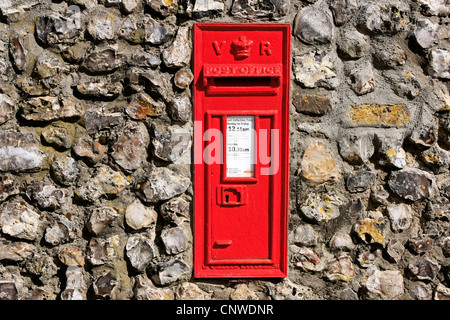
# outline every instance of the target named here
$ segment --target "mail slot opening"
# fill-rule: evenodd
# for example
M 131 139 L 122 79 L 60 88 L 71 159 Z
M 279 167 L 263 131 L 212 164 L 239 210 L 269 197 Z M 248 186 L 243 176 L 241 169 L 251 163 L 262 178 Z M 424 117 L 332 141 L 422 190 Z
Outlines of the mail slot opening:
M 272 86 L 276 86 L 276 83 L 274 83 L 273 78 L 276 82 L 277 78 L 265 77 L 223 77 L 219 78 L 214 78 L 214 86 L 229 87 L 250 87 L 267 86 L 265 87 Z

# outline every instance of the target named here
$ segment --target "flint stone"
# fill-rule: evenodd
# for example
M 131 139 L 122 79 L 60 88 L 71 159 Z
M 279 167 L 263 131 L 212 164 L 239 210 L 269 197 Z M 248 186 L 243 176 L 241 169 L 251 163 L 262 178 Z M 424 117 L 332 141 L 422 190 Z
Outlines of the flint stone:
M 320 116 L 324 115 L 329 112 L 332 108 L 331 101 L 328 97 L 319 95 L 311 94 L 304 94 L 298 96 L 294 99 L 293 104 L 298 112 L 314 116 Z
M 340 85 L 340 81 L 334 70 L 334 66 L 329 55 L 324 51 L 318 50 L 316 51 L 312 51 L 302 56 L 298 56 L 294 57 L 294 70 L 295 80 L 307 88 L 323 87 L 330 90 L 336 89 Z
M 376 172 L 373 171 L 369 169 L 364 169 L 355 172 L 349 175 L 346 182 L 347 188 L 350 192 L 354 193 L 355 192 L 363 192 L 369 189 L 375 182 L 376 176 Z
M 27 259 L 33 256 L 37 252 L 37 248 L 33 245 L 29 244 L 25 242 L 8 242 L 2 241 L 0 244 L 0 261 L 5 260 L 14 261 L 19 262 Z
M 154 149 L 154 155 L 160 159 L 167 161 L 174 162 L 183 156 L 191 146 L 191 133 L 187 130 L 177 125 L 172 126 L 168 127 L 161 123 L 151 122 L 152 136 L 152 142 Z
M 231 14 L 235 16 L 251 19 L 256 18 L 266 18 L 279 19 L 288 14 L 290 6 L 290 0 L 275 1 L 277 0 L 266 0 L 258 2 L 254 2 L 249 0 L 235 0 L 232 6 L 231 10 Z
M 192 106 L 191 101 L 189 97 L 185 95 L 176 95 L 170 102 L 168 108 L 168 112 L 172 119 L 176 121 L 179 121 L 184 123 L 189 121 L 191 118 L 191 114 Z
M 126 254 L 130 261 L 132 266 L 138 271 L 144 271 L 151 261 L 155 258 L 156 254 L 156 250 L 151 240 L 140 235 L 132 235 L 128 240 L 126 246 Z
M 177 254 L 186 251 L 188 247 L 188 236 L 185 229 L 182 227 L 175 227 L 171 228 L 164 228 L 161 232 L 161 238 L 165 248 L 167 254 Z
M 117 140 L 113 145 L 111 154 L 116 163 L 124 169 L 129 171 L 133 171 L 141 167 L 146 160 L 147 156 L 147 149 L 150 139 L 146 126 L 142 123 L 130 122 L 120 128 L 120 133 Z
M 359 300 L 358 294 L 351 289 L 350 288 L 346 288 L 340 292 L 340 299 L 343 300 Z
M 375 80 L 372 66 L 370 62 L 366 62 L 356 67 L 350 72 L 349 77 L 349 83 L 353 91 L 358 95 L 363 95 L 374 91 L 375 87 Z
M 122 83 L 106 78 L 101 78 L 97 78 L 87 79 L 80 82 L 76 87 L 77 91 L 84 96 L 89 97 L 94 97 L 110 99 L 119 96 L 123 89 Z
M 344 160 L 350 164 L 355 165 L 367 163 L 374 153 L 375 149 L 372 135 L 358 135 L 346 134 L 340 139 L 338 143 L 339 147 L 339 152 L 341 156 Z
M 318 222 L 326 222 L 330 220 L 335 219 L 340 216 L 340 212 L 339 208 L 342 203 L 338 197 L 326 194 L 322 194 L 316 195 L 311 193 L 308 198 L 302 206 L 301 211 L 305 216 L 307 218 L 313 221 Z
M 429 75 L 435 78 L 450 79 L 450 51 L 442 49 L 434 49 L 430 51 L 428 59 L 429 59 L 429 65 L 427 71 Z
M 156 274 L 152 276 L 152 279 L 156 284 L 165 286 L 170 284 L 176 281 L 182 277 L 187 275 L 190 271 L 189 267 L 186 263 L 179 259 L 172 259 L 165 262 L 161 262 L 157 264 Z
M 375 50 L 373 52 L 374 66 L 380 69 L 397 69 L 405 64 L 407 59 L 406 51 L 402 48 L 396 43 L 390 40 L 388 41 L 375 42 L 374 45 Z
M 87 25 L 87 29 L 89 33 L 95 41 L 112 40 L 116 38 L 116 34 L 118 26 L 115 18 L 113 14 L 104 12 L 105 13 L 101 13 L 94 15 L 96 16 L 91 17 Z
M 127 208 L 125 214 L 125 218 L 127 225 L 134 229 L 134 230 L 138 230 L 144 228 L 148 228 L 155 224 L 157 220 L 157 212 L 152 208 L 144 206 L 138 199 L 131 204 Z
M 435 192 L 435 181 L 434 176 L 426 172 L 419 169 L 411 168 L 406 168 L 399 171 L 391 172 L 388 182 L 388 185 L 391 191 L 397 195 L 407 200 L 416 201 L 428 198 L 432 196 Z
M 172 289 L 166 288 L 158 288 L 154 286 L 151 280 L 144 275 L 140 274 L 135 277 L 134 297 L 138 300 L 174 300 L 175 298 L 174 293 Z
M 132 119 L 139 120 L 143 120 L 150 116 L 159 116 L 163 114 L 165 109 L 165 104 L 161 101 L 155 101 L 150 95 L 141 92 L 137 94 L 132 97 L 131 101 L 126 108 L 125 111 Z
M 169 37 L 168 29 L 162 24 L 153 19 L 150 15 L 138 14 L 133 14 L 125 18 L 119 30 L 120 37 L 132 43 L 137 44 L 145 43 L 156 44 L 161 44 L 167 41 Z
M 194 14 L 194 17 L 199 18 L 216 14 L 224 11 L 225 4 L 224 3 L 220 1 L 210 0 L 195 0 L 195 2 L 192 10 Z
M 310 144 L 305 150 L 302 159 L 301 165 L 302 173 L 302 177 L 309 186 L 317 186 L 336 181 L 339 176 L 339 170 L 334 159 L 323 143 L 319 141 L 317 141 Z
M 45 142 L 52 145 L 56 148 L 64 149 L 68 149 L 72 147 L 73 142 L 74 138 L 74 128 L 72 124 L 67 123 L 59 124 L 54 124 L 45 128 L 41 135 Z
M 0 174 L 0 203 L 4 201 L 10 197 L 11 196 L 19 194 L 19 185 L 17 181 L 16 177 L 10 174 Z
M 37 59 L 34 69 L 35 72 L 39 75 L 40 79 L 44 79 L 56 76 L 62 68 L 62 59 L 59 55 L 52 53 L 48 51 L 45 51 L 44 54 L 40 55 Z
M 58 15 L 45 14 L 36 17 L 36 21 L 35 25 L 37 38 L 43 43 L 51 46 L 60 45 L 74 44 L 83 37 L 79 15 L 73 14 L 62 17 Z
M 439 283 L 436 288 L 434 294 L 434 300 L 450 300 L 450 288 L 445 287 L 445 286 L 440 283 Z
M 100 161 L 103 157 L 105 153 L 105 147 L 98 142 L 93 140 L 88 136 L 78 138 L 72 148 L 72 150 L 76 156 L 86 160 L 90 163 L 94 164 Z
M 162 216 L 167 222 L 172 224 L 179 225 L 185 221 L 189 221 L 190 213 L 190 203 L 185 200 L 181 197 L 176 197 L 178 198 L 173 198 L 163 204 L 160 208 L 160 212 Z
M 113 221 L 117 219 L 118 213 L 114 208 L 110 207 L 102 207 L 100 208 L 96 208 L 93 210 L 89 220 L 86 225 L 86 226 L 92 235 L 96 236 L 103 232 Z
M 50 256 L 37 253 L 30 259 L 26 261 L 25 266 L 27 271 L 32 274 L 39 277 L 40 281 L 43 283 L 49 282 L 58 272 L 58 268 L 54 262 L 54 258 Z
M 450 236 L 443 238 L 440 245 L 442 249 L 443 253 L 446 258 L 449 258 L 450 256 Z
M 384 271 L 376 270 L 368 277 L 364 286 L 367 291 L 367 294 L 370 298 L 384 300 L 393 300 L 400 297 L 404 294 L 404 281 L 400 271 L 396 270 L 388 270 Z
M 443 16 L 447 16 L 450 12 L 450 8 L 448 4 L 448 1 L 444 0 L 421 0 L 420 2 L 421 6 L 425 9 L 425 13 L 428 15 Z
M 81 200 L 89 202 L 94 202 L 103 196 L 116 197 L 129 185 L 128 179 L 121 173 L 113 170 L 109 167 L 101 164 L 96 170 L 93 177 L 86 178 L 78 182 L 78 187 L 75 191 L 75 195 Z
M 129 62 L 131 65 L 139 67 L 147 67 L 154 68 L 160 66 L 161 62 L 162 62 L 158 54 L 152 54 L 148 52 L 143 51 L 133 54 L 132 57 Z
M 359 254 L 357 259 L 362 268 L 368 268 L 374 265 L 376 261 L 377 258 L 380 254 L 379 250 L 374 251 L 376 252 L 366 251 L 365 251 L 360 254 Z
M 300 39 L 308 44 L 327 44 L 331 42 L 333 35 L 334 27 L 329 18 L 327 14 L 320 10 L 312 7 L 306 7 L 301 10 L 298 14 L 295 23 L 294 31 L 294 35 L 298 36 Z
M 97 296 L 104 297 L 110 297 L 113 295 L 114 289 L 116 289 L 118 282 L 117 277 L 110 272 L 108 272 L 108 273 L 99 277 L 94 281 L 93 285 L 94 291 Z
M 331 281 L 335 281 L 339 280 L 344 281 L 350 281 L 355 275 L 354 268 L 350 257 L 346 256 L 342 256 L 332 260 L 328 262 L 328 267 L 329 269 L 327 273 L 327 278 Z
M 303 224 L 298 226 L 295 230 L 294 235 L 294 242 L 296 245 L 305 246 L 314 246 L 316 245 L 318 240 L 318 236 L 314 229 L 311 225 L 307 224 Z
M 395 141 L 393 137 L 381 137 L 377 135 L 376 137 L 375 144 L 380 145 L 378 152 L 380 157 L 379 164 L 383 166 L 394 167 L 398 169 L 403 169 L 406 165 L 406 154 L 405 150 L 401 146 L 403 141 L 399 140 Z
M 347 13 L 347 6 L 348 8 L 347 0 L 335 0 L 330 3 L 330 9 L 333 15 L 335 26 L 339 26 L 343 25 L 346 19 Z
M 80 174 L 78 169 L 76 160 L 69 156 L 64 156 L 66 157 L 61 157 L 55 158 L 51 165 L 50 170 L 52 176 L 55 181 L 64 186 L 68 186 L 76 182 Z
M 39 0 L 2 0 L 0 3 L 0 10 L 2 15 L 6 17 L 8 22 L 14 22 L 18 21 L 23 14 L 39 4 Z
M 137 184 L 137 189 L 138 195 L 143 201 L 156 203 L 157 202 L 170 199 L 185 192 L 190 185 L 190 179 L 185 177 L 176 175 L 173 171 L 167 168 L 162 167 L 160 168 L 155 168 L 146 174 L 144 180 Z
M 47 96 L 45 97 L 39 97 L 28 99 L 22 107 L 22 117 L 27 120 L 36 121 L 51 121 L 61 119 L 65 119 L 78 118 L 84 114 L 84 109 L 82 105 L 68 98 L 62 97 L 55 97 Z
M 352 250 L 356 249 L 356 245 L 354 244 L 352 239 L 350 235 L 346 233 L 338 232 L 336 232 L 330 241 L 330 247 L 333 248 L 343 249 Z
M 124 122 L 124 118 L 121 112 L 108 113 L 104 111 L 100 111 L 94 110 L 96 111 L 89 111 L 84 114 L 85 127 L 88 134 L 93 134 L 97 133 L 102 130 L 106 129 L 110 129 Z
M 390 241 L 389 241 L 386 252 L 391 259 L 393 261 L 396 263 L 400 262 L 402 257 L 405 250 L 405 248 L 401 242 L 398 240 L 394 239 Z
M 18 292 L 16 286 L 14 282 L 2 281 L 0 281 L 0 300 L 17 300 L 18 298 Z
M 3 204 L 1 215 L 2 232 L 16 238 L 31 240 L 35 240 L 38 235 L 40 227 L 40 214 L 36 212 L 33 208 L 23 201 L 16 200 Z
M 166 0 L 145 0 L 145 3 L 153 10 L 165 17 L 173 13 L 176 13 L 177 11 L 178 4 L 178 0 L 165 1 Z
M 65 216 L 58 216 L 57 220 L 53 224 L 52 226 L 46 229 L 45 235 L 45 239 L 46 243 L 54 246 L 66 243 L 74 239 L 76 235 L 75 233 L 76 229 L 75 223 L 71 221 Z
M 357 14 L 357 26 L 368 32 L 372 35 L 379 34 L 393 34 L 401 31 L 405 31 L 409 23 L 408 15 L 409 17 L 408 7 L 405 6 L 401 7 L 396 3 L 387 5 L 370 3 L 370 4 L 360 6 L 359 11 Z
M 84 266 L 84 262 L 85 263 L 83 254 L 79 247 L 72 246 L 68 246 L 61 249 L 58 254 L 58 257 L 61 262 L 67 266 Z
M 84 272 L 83 268 L 77 267 L 67 267 L 66 276 L 66 287 L 64 291 L 61 295 L 62 300 L 86 300 L 86 295 L 88 288 L 87 281 L 87 277 Z
M 426 237 L 422 239 L 410 239 L 409 242 L 410 247 L 418 254 L 421 254 L 431 250 L 433 246 L 433 239 L 427 236 L 428 237 Z
M 94 73 L 98 73 L 114 71 L 119 68 L 123 66 L 127 63 L 127 56 L 118 53 L 113 49 L 104 49 L 106 50 L 98 51 L 94 52 L 88 55 L 82 63 L 81 67 L 89 72 Z
M 312 271 L 316 272 L 321 271 L 325 268 L 325 262 L 319 258 L 315 252 L 308 248 L 302 247 L 296 253 L 292 255 L 292 262 L 294 262 L 295 266 L 299 268 L 304 271 Z
M 428 280 L 433 281 L 436 277 L 441 267 L 438 263 L 431 260 L 427 258 L 424 258 L 419 260 L 414 264 L 409 264 L 408 267 L 414 278 L 420 280 Z
M 189 27 L 180 27 L 177 32 L 176 36 L 173 42 L 163 53 L 163 60 L 165 64 L 168 68 L 179 68 L 188 66 L 190 62 L 191 58 L 192 49 L 191 48 L 191 43 L 189 35 Z
M 17 37 L 12 37 L 10 41 L 10 54 L 12 58 L 12 63 L 13 61 L 14 65 L 18 71 L 24 71 L 27 67 L 27 60 L 28 52 L 23 45 L 23 41 L 21 38 Z
M 60 207 L 64 203 L 66 202 L 66 196 L 65 191 L 56 187 L 50 183 L 42 181 L 34 181 L 26 190 L 26 194 L 28 198 L 37 204 L 39 208 L 44 209 L 48 209 L 53 210 Z
M 391 227 L 394 232 L 399 232 L 403 231 L 407 229 L 411 226 L 412 220 L 412 214 L 410 206 L 403 204 L 392 204 L 386 207 L 387 212 L 389 217 L 391 221 Z
M 361 240 L 368 244 L 375 243 L 382 244 L 380 245 L 385 246 L 386 242 L 386 231 L 387 219 L 381 216 L 377 218 L 366 218 L 359 221 L 353 227 L 355 232 Z
M 440 148 L 438 144 L 434 144 L 433 146 L 426 150 L 421 153 L 420 157 L 423 161 L 423 162 L 437 173 L 442 173 L 448 171 L 449 161 L 449 152 L 441 148 Z
M 17 110 L 17 105 L 18 101 L 4 94 L 0 94 L 0 125 L 1 125 L 10 120 L 13 118 Z
M 194 78 L 194 76 L 192 72 L 189 68 L 183 68 L 179 70 L 175 74 L 174 78 L 174 82 L 175 86 L 181 89 L 185 89 L 189 87 Z
M 433 199 L 433 201 L 428 202 L 427 205 L 425 213 L 425 217 L 429 220 L 433 220 L 442 219 L 450 220 L 450 201 L 444 198 L 436 198 L 438 199 Z
M 426 49 L 432 47 L 438 40 L 437 36 L 437 32 L 438 24 L 434 24 L 428 19 L 418 19 L 416 25 L 414 32 L 414 36 L 416 41 L 422 48 Z
M 230 299 L 233 300 L 259 300 L 259 299 L 255 292 L 248 287 L 249 286 L 243 283 L 242 283 L 237 285 L 230 295 Z
M 92 238 L 89 243 L 87 250 L 87 258 L 91 264 L 95 265 L 95 266 L 104 264 L 108 262 L 112 262 L 118 256 L 115 248 L 116 244 L 120 242 L 120 239 L 118 239 L 118 236 L 113 236 L 105 239 L 99 238 Z
M 432 291 L 429 285 L 430 284 L 419 284 L 410 291 L 412 297 L 416 300 L 431 300 L 432 298 Z
M 202 290 L 195 283 L 185 282 L 181 283 L 183 284 L 178 285 L 176 289 L 175 290 L 175 299 L 178 300 L 210 300 L 212 296 L 212 293 L 208 293 Z
M 312 292 L 311 288 L 304 286 L 298 285 L 286 278 L 282 280 L 273 288 L 269 287 L 269 293 L 271 297 L 275 300 L 305 300 L 307 295 L 308 297 Z

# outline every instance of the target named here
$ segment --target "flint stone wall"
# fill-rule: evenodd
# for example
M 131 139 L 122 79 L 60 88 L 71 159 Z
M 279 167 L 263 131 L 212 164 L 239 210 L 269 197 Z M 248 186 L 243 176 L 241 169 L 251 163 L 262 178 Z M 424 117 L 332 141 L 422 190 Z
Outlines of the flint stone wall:
M 450 299 L 450 187 L 449 164 L 450 138 L 450 3 L 446 0 L 402 0 L 386 1 L 338 0 L 257 0 L 82 0 L 60 1 L 0 0 L 0 299 L 297 299 L 301 300 L 322 299 Z M 192 29 L 195 22 L 279 22 L 292 24 L 292 70 L 289 241 L 289 278 L 282 280 L 201 280 L 193 278 L 193 199 L 191 155 L 192 115 Z

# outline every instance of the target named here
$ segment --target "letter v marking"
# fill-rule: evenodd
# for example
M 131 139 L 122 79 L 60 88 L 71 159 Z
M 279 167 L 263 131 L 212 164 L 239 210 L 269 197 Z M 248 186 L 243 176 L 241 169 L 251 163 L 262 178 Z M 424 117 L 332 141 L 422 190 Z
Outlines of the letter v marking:
M 220 46 L 217 41 L 213 41 L 213 47 L 216 53 L 216 55 L 221 55 L 225 44 L 226 44 L 226 41 L 221 41 Z

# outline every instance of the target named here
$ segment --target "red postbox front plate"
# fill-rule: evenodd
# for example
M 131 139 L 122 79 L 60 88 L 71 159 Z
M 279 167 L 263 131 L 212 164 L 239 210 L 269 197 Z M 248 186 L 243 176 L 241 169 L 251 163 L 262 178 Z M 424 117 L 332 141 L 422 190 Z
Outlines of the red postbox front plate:
M 195 276 L 199 278 L 287 277 L 287 245 L 289 137 L 290 69 L 290 24 L 235 24 L 197 23 L 194 32 L 195 57 L 194 74 L 194 107 L 195 111 L 194 142 L 195 182 L 194 186 L 195 254 Z

